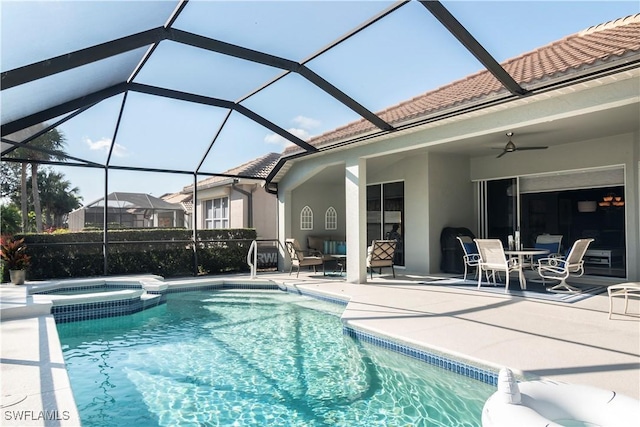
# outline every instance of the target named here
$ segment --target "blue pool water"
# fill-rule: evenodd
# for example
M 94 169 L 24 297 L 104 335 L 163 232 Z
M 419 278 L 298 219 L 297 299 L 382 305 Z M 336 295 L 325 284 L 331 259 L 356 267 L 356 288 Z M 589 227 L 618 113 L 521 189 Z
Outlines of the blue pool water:
M 59 324 L 58 329 L 73 390 L 83 426 L 247 426 L 479 426 L 483 403 L 495 391 L 493 387 L 381 348 L 359 342 L 345 335 L 340 317 L 343 307 L 311 298 L 274 291 L 224 290 L 168 294 L 168 304 L 129 316 Z

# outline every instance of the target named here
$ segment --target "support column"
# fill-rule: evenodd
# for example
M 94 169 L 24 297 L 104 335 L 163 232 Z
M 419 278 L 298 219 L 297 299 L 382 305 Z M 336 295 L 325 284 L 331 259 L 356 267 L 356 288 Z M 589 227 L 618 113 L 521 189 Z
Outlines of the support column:
M 292 192 L 288 190 L 286 191 L 278 191 L 278 229 L 278 238 L 279 242 L 278 271 L 289 271 L 290 269 L 291 262 L 285 247 L 285 239 L 292 236 L 292 220 L 291 216 L 292 208 Z
M 355 158 L 346 160 L 345 181 L 345 208 L 347 256 L 347 268 L 346 281 L 350 283 L 366 283 L 367 279 L 366 257 L 367 253 L 366 228 L 367 223 L 366 208 L 366 160 L 361 158 Z

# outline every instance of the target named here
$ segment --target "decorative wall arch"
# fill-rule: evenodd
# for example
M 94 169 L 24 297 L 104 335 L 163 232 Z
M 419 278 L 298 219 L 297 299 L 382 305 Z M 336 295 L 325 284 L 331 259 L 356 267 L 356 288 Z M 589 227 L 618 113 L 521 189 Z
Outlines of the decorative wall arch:
M 307 205 L 302 208 L 300 216 L 300 229 L 303 230 L 313 230 L 313 212 L 311 208 Z
M 325 213 L 325 229 L 328 230 L 336 230 L 337 228 L 337 213 L 336 209 L 332 206 L 330 206 Z

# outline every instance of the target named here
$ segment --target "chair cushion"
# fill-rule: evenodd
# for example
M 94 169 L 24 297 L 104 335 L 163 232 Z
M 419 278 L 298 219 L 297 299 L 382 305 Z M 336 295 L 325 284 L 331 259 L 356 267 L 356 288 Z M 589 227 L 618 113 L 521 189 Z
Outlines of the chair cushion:
M 559 244 L 557 243 L 536 243 L 535 246 L 536 249 L 544 249 L 549 250 L 549 254 L 554 254 L 559 252 Z
M 322 237 L 312 236 L 308 236 L 307 239 L 307 245 L 309 249 L 311 249 L 322 252 L 324 248 L 323 247 L 325 239 Z
M 476 246 L 475 242 L 464 242 L 463 245 L 464 243 L 465 250 L 468 255 L 474 254 L 478 254 L 477 245 Z

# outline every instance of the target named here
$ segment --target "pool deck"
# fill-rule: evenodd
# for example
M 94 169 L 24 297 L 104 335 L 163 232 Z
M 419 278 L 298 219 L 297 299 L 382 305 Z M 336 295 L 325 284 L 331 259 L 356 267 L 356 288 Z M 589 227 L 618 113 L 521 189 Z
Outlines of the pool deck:
M 342 318 L 351 327 L 412 345 L 418 348 L 446 353 L 452 357 L 497 369 L 507 366 L 526 379 L 544 378 L 608 389 L 640 400 L 640 300 L 631 298 L 628 315 L 616 314 L 608 320 L 609 301 L 606 292 L 572 303 L 549 301 L 463 289 L 436 283 L 425 284 L 429 277 L 405 276 L 376 276 L 366 284 L 349 284 L 343 278 L 301 273 L 299 278 L 281 273 L 269 273 L 259 275 L 259 281 L 269 280 L 292 289 L 349 301 Z M 0 308 L 3 314 L 20 307 L 27 308 L 24 316 L 10 319 L 4 316 L 0 324 L 2 408 L 2 426 L 79 425 L 79 419 L 65 367 L 53 317 L 47 314 L 43 304 L 34 304 L 32 296 L 27 296 L 26 287 L 3 284 L 0 288 Z M 621 313 L 624 300 L 616 299 L 614 312 Z M 233 276 L 234 281 L 250 283 L 249 276 Z

